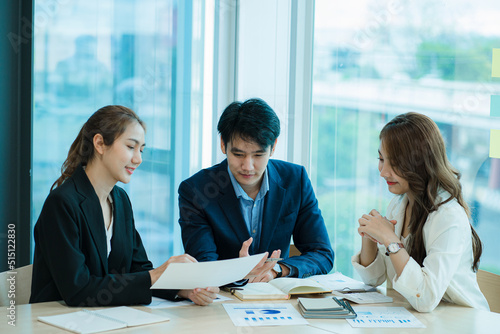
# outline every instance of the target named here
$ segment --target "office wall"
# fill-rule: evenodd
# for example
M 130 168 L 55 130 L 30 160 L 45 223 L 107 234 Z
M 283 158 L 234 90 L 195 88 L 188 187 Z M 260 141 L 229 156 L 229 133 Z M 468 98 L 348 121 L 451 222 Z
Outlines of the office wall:
M 0 192 L 0 272 L 9 269 L 8 264 L 18 267 L 30 263 L 30 175 L 31 129 L 31 67 L 32 1 L 20 0 L 0 1 L 0 151 L 1 161 L 0 166 L 1 183 Z

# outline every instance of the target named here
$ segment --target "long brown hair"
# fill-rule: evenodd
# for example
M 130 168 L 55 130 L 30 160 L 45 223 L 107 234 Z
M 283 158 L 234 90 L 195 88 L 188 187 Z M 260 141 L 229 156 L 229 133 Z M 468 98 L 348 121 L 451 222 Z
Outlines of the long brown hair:
M 410 195 L 415 199 L 412 209 L 408 227 L 410 231 L 408 250 L 409 254 L 422 266 L 426 253 L 423 240 L 423 228 L 429 214 L 435 211 L 442 205 L 454 199 L 463 207 L 466 213 L 470 219 L 470 211 L 463 197 L 460 181 L 461 174 L 448 162 L 444 141 L 436 123 L 426 116 L 418 113 L 410 112 L 397 116 L 384 126 L 380 134 L 380 139 L 395 173 L 408 182 Z M 472 238 L 472 243 L 474 258 L 472 269 L 477 271 L 482 250 L 482 245 L 479 237 L 471 224 Z M 440 203 L 436 203 L 439 189 L 445 189 L 451 196 Z
M 120 136 L 131 122 L 136 121 L 146 130 L 144 122 L 130 109 L 123 106 L 115 105 L 110 105 L 101 108 L 94 113 L 86 122 L 82 127 L 77 137 L 72 144 L 69 150 L 68 155 L 61 168 L 61 175 L 52 185 L 51 190 L 59 186 L 74 173 L 76 169 L 80 164 L 86 166 L 94 157 L 94 150 L 93 139 L 96 134 L 101 134 L 105 145 L 108 146 L 112 145 L 116 138 Z

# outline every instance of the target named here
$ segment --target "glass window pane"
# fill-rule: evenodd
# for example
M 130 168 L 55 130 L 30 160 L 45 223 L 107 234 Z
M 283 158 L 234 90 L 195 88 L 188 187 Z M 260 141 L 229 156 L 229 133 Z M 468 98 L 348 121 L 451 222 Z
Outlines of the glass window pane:
M 194 119 L 201 118 L 204 61 L 203 46 L 204 1 L 152 0 L 85 0 L 65 1 L 37 0 L 35 4 L 34 118 L 33 141 L 33 225 L 52 184 L 60 174 L 60 169 L 70 146 L 82 125 L 95 110 L 108 104 L 119 104 L 131 108 L 146 122 L 147 128 L 145 149 L 142 163 L 129 184 L 117 184 L 126 190 L 132 202 L 136 224 L 150 258 L 158 266 L 170 256 L 182 252 L 177 224 L 177 190 L 174 163 L 176 159 L 187 161 L 188 168 L 197 169 L 201 163 L 201 152 L 190 153 L 189 147 L 175 151 L 176 130 L 194 138 L 191 144 L 198 146 L 197 136 L 201 125 L 175 122 L 182 115 L 189 115 Z M 179 96 L 186 96 L 190 103 L 188 109 L 181 110 Z M 183 78 L 182 87 L 177 87 L 179 78 Z M 176 128 L 176 124 L 183 124 L 183 128 Z
M 358 218 L 372 209 L 385 211 L 391 196 L 379 175 L 377 167 L 378 134 L 384 124 L 398 114 L 414 111 L 428 115 L 437 123 L 445 139 L 448 155 L 452 164 L 461 171 L 464 195 L 473 212 L 472 222 L 485 245 L 480 268 L 500 274 L 500 266 L 496 258 L 500 250 L 495 238 L 500 232 L 500 227 L 496 222 L 500 213 L 500 159 L 489 159 L 489 143 L 490 129 L 500 129 L 500 117 L 490 117 L 490 95 L 500 95 L 500 82 L 491 76 L 492 48 L 500 48 L 500 31 L 498 27 L 500 4 L 494 1 L 420 1 L 416 2 L 394 1 L 355 0 L 348 2 L 317 0 L 315 10 L 313 106 L 312 172 L 317 184 L 318 197 L 336 253 L 336 269 L 348 275 L 353 274 L 349 258 L 360 249 L 360 238 L 357 232 Z

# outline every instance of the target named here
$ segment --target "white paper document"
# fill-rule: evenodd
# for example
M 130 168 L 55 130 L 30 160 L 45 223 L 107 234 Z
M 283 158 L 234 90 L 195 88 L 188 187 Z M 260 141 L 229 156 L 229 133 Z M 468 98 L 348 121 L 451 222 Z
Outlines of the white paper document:
M 329 289 L 336 291 L 343 292 L 358 292 L 377 291 L 374 287 L 367 285 L 360 281 L 358 281 L 346 276 L 339 272 L 335 272 L 335 273 L 327 275 L 321 275 L 311 276 L 310 278 L 316 281 Z
M 216 287 L 221 286 L 243 279 L 263 258 L 266 255 L 264 253 L 246 257 L 236 258 L 232 259 L 206 262 L 188 263 L 174 263 L 170 264 L 161 276 L 151 288 L 154 289 L 186 289 L 203 288 L 212 286 Z
M 146 305 L 145 306 L 152 309 L 160 309 L 176 307 L 185 306 L 194 306 L 195 304 L 191 301 L 189 300 L 175 301 L 166 300 L 158 297 L 152 297 L 152 301 L 150 304 Z M 217 299 L 213 300 L 214 303 L 219 302 L 227 301 L 228 300 L 232 300 L 231 298 L 220 295 L 217 295 Z
M 342 294 L 342 298 L 346 299 L 352 302 L 359 304 L 384 303 L 389 303 L 393 302 L 393 298 L 389 297 L 378 292 L 361 292 L 359 293 L 354 293 Z
M 391 328 L 426 328 L 426 326 L 421 322 L 404 307 L 368 307 L 360 306 L 358 307 L 353 307 L 357 314 L 356 319 L 346 319 L 349 324 L 353 327 Z
M 291 325 L 308 325 L 308 323 L 292 305 L 288 303 L 270 304 L 222 304 L 235 326 L 268 326 Z

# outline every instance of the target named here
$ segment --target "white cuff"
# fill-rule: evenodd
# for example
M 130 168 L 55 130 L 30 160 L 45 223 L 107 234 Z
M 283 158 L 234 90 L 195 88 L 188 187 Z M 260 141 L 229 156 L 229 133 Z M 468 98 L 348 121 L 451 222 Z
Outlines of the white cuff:
M 381 255 L 380 248 L 373 262 L 366 267 L 360 264 L 360 252 L 359 252 L 351 258 L 352 265 L 356 271 L 360 276 L 364 283 L 373 286 L 377 286 L 383 283 L 386 279 L 386 268 L 384 260 Z

